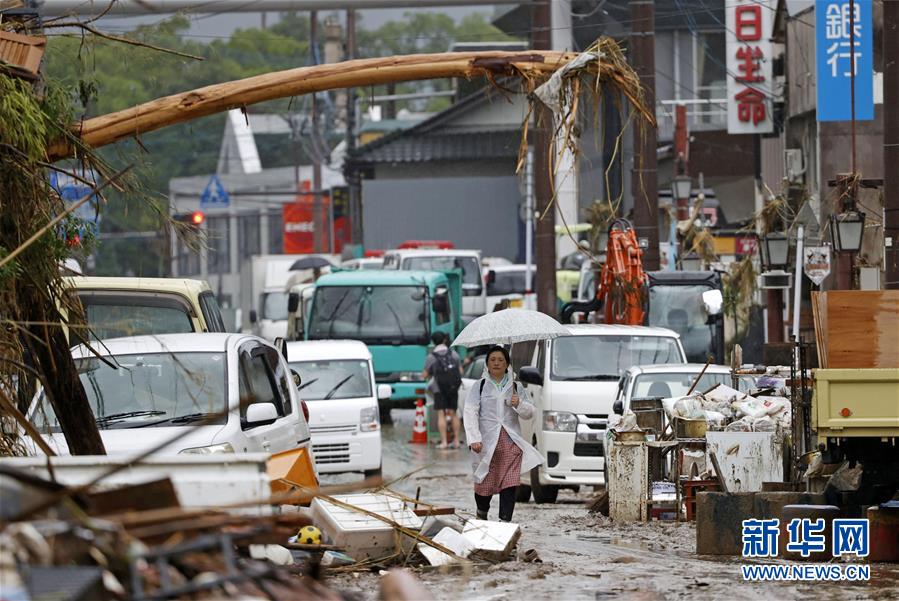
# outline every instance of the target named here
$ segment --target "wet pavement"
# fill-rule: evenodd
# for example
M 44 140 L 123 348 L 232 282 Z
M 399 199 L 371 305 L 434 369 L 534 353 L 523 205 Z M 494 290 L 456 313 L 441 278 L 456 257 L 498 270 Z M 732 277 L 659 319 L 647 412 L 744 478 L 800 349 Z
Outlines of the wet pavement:
M 899 599 L 899 565 L 873 564 L 869 583 L 749 583 L 742 580 L 739 559 L 695 555 L 695 524 L 666 522 L 614 524 L 607 518 L 587 512 L 584 504 L 593 491 L 583 487 L 579 493 L 563 490 L 556 505 L 538 505 L 532 502 L 517 504 L 513 520 L 523 528 L 519 549 L 536 549 L 544 563 L 509 562 L 445 571 L 422 567 L 415 572 L 436 599 L 658 599 L 796 599 L 813 598 L 817 601 L 863 599 Z M 383 472 L 385 483 L 402 477 L 390 487 L 413 498 L 420 486 L 421 499 L 430 503 L 455 506 L 457 515 L 473 518 L 475 510 L 467 450 L 439 450 L 431 446 L 409 444 L 414 411 L 393 411 L 394 424 L 383 427 Z M 369 572 L 329 576 L 329 581 L 334 587 L 355 592 L 365 599 L 377 599 L 379 574 Z M 362 476 L 348 474 L 322 477 L 323 483 L 349 482 Z M 489 518 L 497 520 L 498 498 L 494 498 Z

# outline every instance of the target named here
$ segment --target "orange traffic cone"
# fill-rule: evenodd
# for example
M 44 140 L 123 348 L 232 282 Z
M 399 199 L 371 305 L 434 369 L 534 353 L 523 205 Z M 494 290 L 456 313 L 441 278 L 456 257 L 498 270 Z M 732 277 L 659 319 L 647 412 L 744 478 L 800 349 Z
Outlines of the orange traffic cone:
M 413 424 L 412 438 L 409 443 L 416 444 L 427 444 L 428 442 L 426 411 L 423 399 L 418 399 L 416 402 L 416 412 Z

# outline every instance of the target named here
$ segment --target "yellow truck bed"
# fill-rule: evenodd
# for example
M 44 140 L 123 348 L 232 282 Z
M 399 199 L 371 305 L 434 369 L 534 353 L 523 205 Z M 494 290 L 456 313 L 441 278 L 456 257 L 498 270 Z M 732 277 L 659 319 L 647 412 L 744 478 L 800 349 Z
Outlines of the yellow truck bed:
M 813 404 L 813 426 L 817 431 L 819 440 L 827 438 L 890 438 L 899 437 L 899 368 L 883 369 L 818 369 L 814 371 L 815 393 Z

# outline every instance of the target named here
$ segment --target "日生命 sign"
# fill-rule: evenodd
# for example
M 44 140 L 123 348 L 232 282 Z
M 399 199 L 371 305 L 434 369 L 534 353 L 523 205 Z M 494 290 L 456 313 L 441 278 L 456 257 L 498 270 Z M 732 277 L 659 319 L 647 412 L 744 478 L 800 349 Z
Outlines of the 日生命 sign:
M 773 132 L 771 91 L 772 81 L 772 45 L 770 40 L 774 9 L 772 0 L 734 0 L 726 3 L 727 99 L 728 133 L 735 134 L 745 133 L 754 134 Z
M 873 53 L 872 0 L 855 0 L 853 11 L 849 0 L 820 0 L 815 4 L 816 17 L 817 121 L 846 121 L 852 119 L 851 80 L 854 66 L 855 78 L 855 120 L 872 120 L 874 116 L 873 87 Z

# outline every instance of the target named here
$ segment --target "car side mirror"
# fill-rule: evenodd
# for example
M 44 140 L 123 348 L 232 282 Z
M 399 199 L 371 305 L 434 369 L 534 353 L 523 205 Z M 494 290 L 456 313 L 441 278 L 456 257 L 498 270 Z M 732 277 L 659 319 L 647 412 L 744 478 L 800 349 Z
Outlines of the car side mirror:
M 301 385 L 302 381 L 300 374 L 295 370 L 291 369 L 290 371 L 293 379 L 294 384 L 298 387 Z
M 496 280 L 496 272 L 492 270 L 491 270 L 487 272 L 486 282 L 489 286 L 490 285 L 494 284 Z
M 258 322 L 258 315 L 256 310 L 255 309 L 251 309 L 249 313 L 249 319 L 250 323 L 254 324 Z
M 300 301 L 300 294 L 295 292 L 291 292 L 288 296 L 288 313 L 295 313 L 299 307 Z
M 247 407 L 246 416 L 246 421 L 248 425 L 256 426 L 274 422 L 278 417 L 277 409 L 273 403 L 253 403 Z
M 614 401 L 613 406 L 613 410 L 614 414 L 621 415 L 623 415 L 624 410 L 623 407 L 623 401 L 620 399 L 618 399 Z
M 519 370 L 519 379 L 524 383 L 542 386 L 543 384 L 543 377 L 539 370 L 534 367 L 529 366 L 523 367 Z
M 388 384 L 379 384 L 377 388 L 377 395 L 379 400 L 386 400 L 390 398 L 392 394 L 392 387 Z
M 707 314 L 711 316 L 721 314 L 723 307 L 723 297 L 720 290 L 708 290 L 702 293 L 702 301 Z

